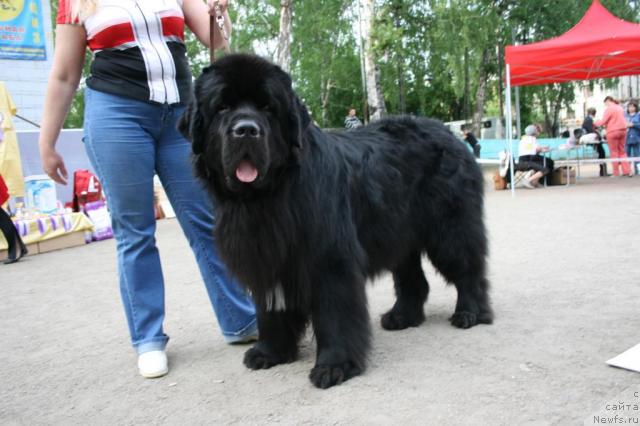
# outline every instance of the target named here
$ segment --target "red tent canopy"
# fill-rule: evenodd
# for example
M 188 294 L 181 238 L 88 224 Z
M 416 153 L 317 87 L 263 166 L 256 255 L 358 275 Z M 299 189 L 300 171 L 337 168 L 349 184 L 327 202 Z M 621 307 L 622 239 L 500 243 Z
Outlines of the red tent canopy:
M 627 75 L 640 74 L 640 25 L 622 20 L 611 14 L 598 0 L 594 0 L 591 6 L 579 23 L 566 33 L 558 37 L 540 42 L 524 45 L 506 47 L 505 62 L 510 66 L 511 86 L 537 85 L 549 83 L 612 77 Z

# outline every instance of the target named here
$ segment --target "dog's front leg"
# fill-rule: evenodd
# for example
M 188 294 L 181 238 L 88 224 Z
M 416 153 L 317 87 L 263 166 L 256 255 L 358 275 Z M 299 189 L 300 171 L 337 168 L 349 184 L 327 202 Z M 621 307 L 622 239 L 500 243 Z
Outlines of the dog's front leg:
M 293 362 L 296 358 L 298 351 L 298 342 L 306 327 L 307 321 L 307 316 L 297 311 L 291 310 L 281 310 L 285 307 L 257 303 L 257 315 L 259 335 L 258 342 L 244 354 L 244 364 L 250 369 L 266 369 L 278 364 Z
M 310 379 L 315 386 L 324 389 L 338 384 L 362 373 L 366 366 L 366 359 L 370 345 L 370 325 L 365 292 L 365 278 L 349 263 L 339 262 L 324 270 L 321 278 L 313 284 L 312 309 L 312 322 L 317 345 L 317 353 L 316 364 L 310 374 Z

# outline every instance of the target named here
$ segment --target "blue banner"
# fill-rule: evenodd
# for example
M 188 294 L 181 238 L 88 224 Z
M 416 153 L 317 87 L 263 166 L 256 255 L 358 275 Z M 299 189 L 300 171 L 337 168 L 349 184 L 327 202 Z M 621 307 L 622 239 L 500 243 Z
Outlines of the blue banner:
M 44 25 L 41 0 L 0 0 L 0 59 L 35 60 L 46 60 L 46 49 L 44 33 Z

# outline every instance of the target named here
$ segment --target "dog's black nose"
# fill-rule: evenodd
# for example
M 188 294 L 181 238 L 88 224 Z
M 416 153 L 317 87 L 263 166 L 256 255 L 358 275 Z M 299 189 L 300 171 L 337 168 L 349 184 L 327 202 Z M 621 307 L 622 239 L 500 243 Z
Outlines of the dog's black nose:
M 233 125 L 232 130 L 232 134 L 234 138 L 244 138 L 246 137 L 251 138 L 255 138 L 259 137 L 261 133 L 259 125 L 255 121 L 248 119 L 241 119 Z

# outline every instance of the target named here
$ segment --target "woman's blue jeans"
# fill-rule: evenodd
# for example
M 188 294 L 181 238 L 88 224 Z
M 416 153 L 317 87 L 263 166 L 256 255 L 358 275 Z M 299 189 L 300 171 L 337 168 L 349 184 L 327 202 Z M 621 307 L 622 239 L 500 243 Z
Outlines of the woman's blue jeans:
M 637 144 L 626 144 L 625 149 L 626 147 L 626 151 L 627 157 L 640 157 L 640 144 L 636 143 Z M 634 172 L 636 175 L 640 174 L 640 162 L 633 162 Z
M 190 159 L 190 145 L 176 129 L 176 124 L 184 109 L 181 105 L 163 105 L 144 102 L 104 93 L 87 88 L 85 94 L 85 107 L 84 138 L 86 150 L 103 186 L 111 215 L 116 241 L 120 288 L 132 342 L 138 353 L 164 349 L 169 338 L 163 333 L 164 307 L 164 284 L 159 255 L 155 242 L 155 223 L 153 183 L 154 174 L 158 175 L 193 251 L 223 335 L 228 342 L 240 340 L 245 336 L 256 333 L 255 309 L 252 300 L 228 275 L 216 251 L 213 234 L 214 221 L 211 203 L 202 186 L 194 177 Z

